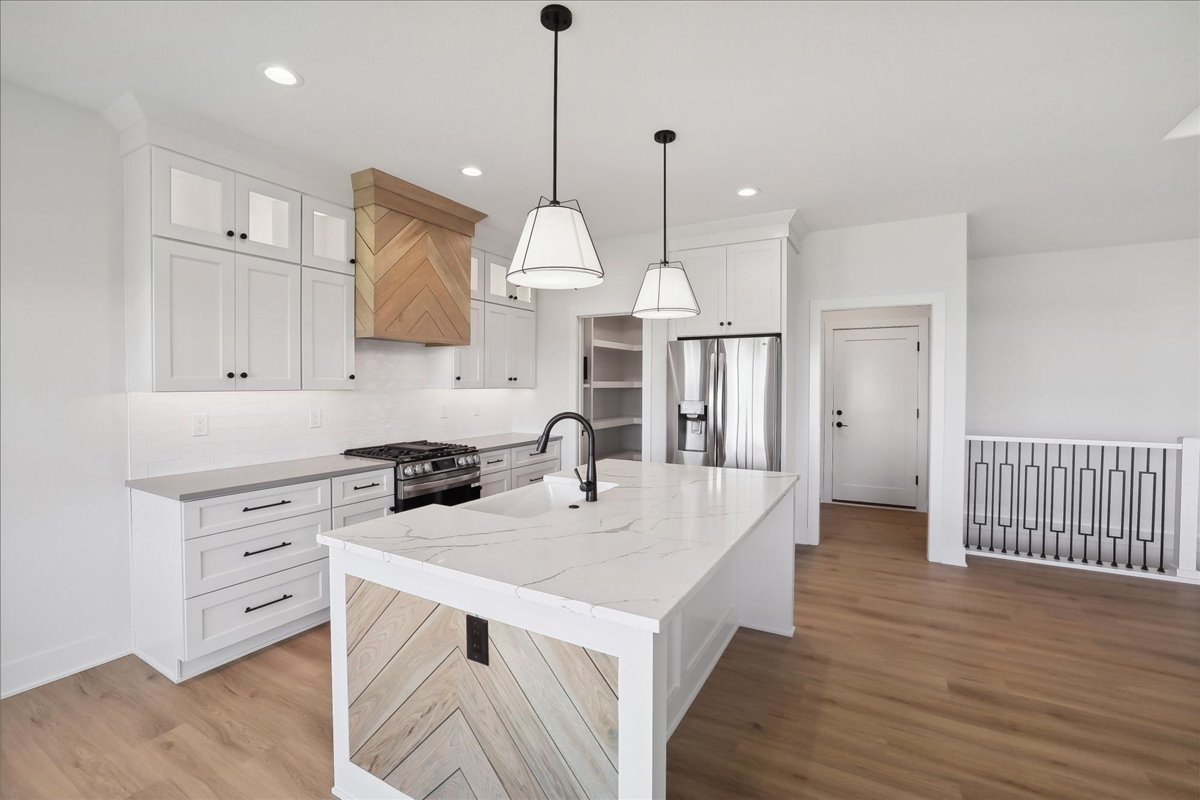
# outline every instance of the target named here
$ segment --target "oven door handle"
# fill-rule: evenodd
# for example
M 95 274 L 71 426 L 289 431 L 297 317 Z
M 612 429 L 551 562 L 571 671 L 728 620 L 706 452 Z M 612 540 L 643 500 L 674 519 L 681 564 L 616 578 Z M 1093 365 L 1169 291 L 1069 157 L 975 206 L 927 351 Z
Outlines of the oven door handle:
M 412 481 L 407 481 L 401 496 L 401 500 L 417 497 L 436 492 L 446 488 L 451 488 L 468 485 L 480 479 L 480 472 L 477 468 L 472 470 L 460 472 L 444 478 L 418 483 L 414 486 Z

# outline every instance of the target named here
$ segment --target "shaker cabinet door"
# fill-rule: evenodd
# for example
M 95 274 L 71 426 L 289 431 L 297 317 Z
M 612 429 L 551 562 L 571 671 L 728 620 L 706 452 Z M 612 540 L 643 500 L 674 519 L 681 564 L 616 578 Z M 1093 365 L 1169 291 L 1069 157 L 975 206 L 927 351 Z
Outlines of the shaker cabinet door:
M 235 258 L 232 252 L 163 239 L 155 239 L 153 245 L 152 290 L 152 317 L 153 387 L 155 391 L 203 391 L 235 388 Z
M 353 389 L 355 377 L 354 298 L 354 276 L 338 274 L 318 269 L 302 267 L 302 387 L 307 390 Z
M 512 383 L 508 350 L 511 308 L 492 303 L 484 303 L 484 385 L 489 388 L 512 388 Z
M 725 285 L 726 305 L 724 335 L 772 334 L 781 332 L 781 283 L 784 240 L 773 239 L 731 245 L 727 246 Z
M 351 209 L 306 195 L 302 199 L 303 218 L 302 223 L 302 248 L 301 263 L 305 266 L 320 268 L 353 275 L 355 271 L 355 212 Z
M 452 388 L 482 388 L 485 382 L 484 371 L 485 354 L 484 337 L 484 308 L 486 304 L 477 300 L 472 300 L 470 304 L 470 332 L 471 340 L 468 346 L 454 348 L 454 372 Z
M 238 173 L 235 180 L 236 194 L 236 217 L 234 247 L 238 252 L 296 263 L 300 261 L 301 196 L 298 192 Z
M 728 334 L 726 327 L 722 324 L 725 320 L 725 297 L 726 246 L 716 246 L 674 252 L 669 255 L 670 260 L 682 262 L 699 304 L 700 313 L 696 316 L 672 320 L 670 328 L 674 337 L 720 336 Z
M 152 188 L 152 234 L 225 249 L 233 249 L 236 241 L 235 220 L 235 172 L 212 164 L 155 147 L 151 156 Z
M 236 274 L 235 381 L 238 390 L 296 390 L 301 388 L 301 269 L 298 265 L 240 254 L 235 257 Z
M 533 312 L 517 309 L 511 309 L 509 317 L 508 340 L 508 351 L 507 355 L 513 380 L 510 385 L 517 388 L 532 388 L 536 385 L 535 364 L 535 318 Z

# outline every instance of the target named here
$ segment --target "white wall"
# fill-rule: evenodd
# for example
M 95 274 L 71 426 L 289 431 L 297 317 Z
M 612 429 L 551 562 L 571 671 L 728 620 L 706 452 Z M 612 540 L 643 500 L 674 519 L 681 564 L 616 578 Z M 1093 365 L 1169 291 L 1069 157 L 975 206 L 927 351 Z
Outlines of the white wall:
M 964 564 L 961 537 L 963 446 L 965 420 L 967 305 L 966 214 L 953 215 L 809 233 L 801 242 L 798 266 L 799 285 L 788 312 L 796 346 L 791 350 L 802 383 L 792 412 L 801 420 L 810 420 L 810 385 L 819 379 L 819 342 L 812 342 L 811 317 L 814 309 L 927 304 L 932 305 L 930 369 L 931 392 L 930 445 L 930 493 L 928 558 L 945 563 Z M 797 463 L 810 485 L 811 496 L 805 502 L 809 542 L 819 523 L 819 508 L 813 501 L 820 493 L 814 464 L 819 462 L 819 437 L 812 435 L 812 423 L 795 425 Z M 935 391 L 944 381 L 944 393 Z
M 0 612 L 0 694 L 5 695 L 128 652 L 131 645 L 126 494 L 124 489 L 126 440 L 123 343 L 123 289 L 121 263 L 121 174 L 115 133 L 97 115 L 4 81 L 0 86 L 0 312 Z
M 972 434 L 1173 442 L 1180 436 L 1200 433 L 1200 240 L 1188 240 L 973 260 L 969 268 L 968 384 L 967 427 Z
M 440 440 L 510 431 L 515 403 L 533 397 L 536 390 L 451 390 L 452 352 L 449 348 L 428 348 L 416 344 L 362 340 L 356 344 L 356 388 L 352 391 L 157 393 L 129 394 L 130 475 L 136 478 L 337 453 L 349 447 L 425 438 Z M 209 415 L 209 436 L 191 437 L 192 414 Z M 312 410 L 321 411 L 322 427 L 309 428 L 309 417 Z

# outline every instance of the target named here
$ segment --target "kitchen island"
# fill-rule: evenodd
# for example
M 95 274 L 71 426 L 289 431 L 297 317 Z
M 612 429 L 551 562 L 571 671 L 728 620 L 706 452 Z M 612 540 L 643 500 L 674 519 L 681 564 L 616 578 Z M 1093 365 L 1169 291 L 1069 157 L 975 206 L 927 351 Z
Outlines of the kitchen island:
M 572 472 L 557 473 L 539 484 L 455 507 L 430 506 L 319 535 L 330 551 L 335 794 L 347 800 L 384 797 L 643 798 L 665 796 L 666 742 L 739 626 L 792 636 L 796 475 L 608 460 L 599 462 L 599 501 L 585 504 Z

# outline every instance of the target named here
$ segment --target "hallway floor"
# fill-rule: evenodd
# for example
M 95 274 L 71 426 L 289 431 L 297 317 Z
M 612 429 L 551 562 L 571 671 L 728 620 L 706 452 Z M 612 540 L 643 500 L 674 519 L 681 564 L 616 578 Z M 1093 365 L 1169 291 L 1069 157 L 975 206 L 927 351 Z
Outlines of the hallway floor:
M 797 551 L 796 636 L 791 639 L 740 630 L 668 746 L 670 798 L 769 798 L 1005 800 L 1009 798 L 1197 798 L 1200 777 L 1200 588 L 978 559 L 967 570 L 924 562 L 924 516 L 911 512 L 829 505 L 823 509 L 823 544 Z M 0 796 L 7 798 L 329 798 L 331 763 L 328 628 L 324 626 L 176 687 L 134 657 L 126 657 L 0 702 Z

